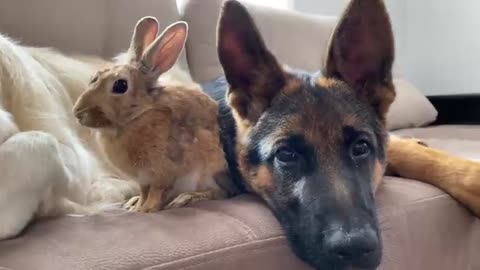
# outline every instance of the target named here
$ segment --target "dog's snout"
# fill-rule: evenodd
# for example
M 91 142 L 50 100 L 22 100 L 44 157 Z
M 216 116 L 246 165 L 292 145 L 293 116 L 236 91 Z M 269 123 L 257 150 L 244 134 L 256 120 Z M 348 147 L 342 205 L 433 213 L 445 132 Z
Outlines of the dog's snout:
M 371 265 L 375 265 L 380 259 L 380 255 L 379 251 L 380 247 L 379 238 L 373 229 L 369 226 L 363 226 L 365 227 L 348 230 L 340 229 L 332 230 L 325 236 L 325 248 L 327 252 L 332 259 L 340 264 L 346 264 L 364 267 L 367 267 Z

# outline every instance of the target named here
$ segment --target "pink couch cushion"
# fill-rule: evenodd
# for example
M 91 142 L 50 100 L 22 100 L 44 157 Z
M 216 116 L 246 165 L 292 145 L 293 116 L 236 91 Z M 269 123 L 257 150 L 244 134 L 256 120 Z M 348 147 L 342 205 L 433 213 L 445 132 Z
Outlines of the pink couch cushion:
M 300 269 L 305 266 L 290 252 L 281 230 L 269 210 L 255 199 L 249 196 L 244 196 L 224 201 L 212 201 L 200 203 L 195 206 L 152 214 L 131 213 L 120 211 L 99 216 L 81 218 L 77 217 L 68 217 L 41 222 L 27 229 L 23 236 L 13 240 L 0 242 L 0 266 L 17 270 L 24 269 L 141 269 L 145 268 L 158 269 L 223 269 L 229 265 L 234 265 L 232 269 Z
M 477 269 L 480 265 L 480 257 L 472 256 L 480 247 L 478 236 L 480 232 L 480 222 L 448 195 L 430 185 L 415 181 L 398 178 L 386 177 L 384 185 L 379 189 L 378 202 L 380 210 L 379 220 L 383 229 L 384 245 L 384 258 L 380 270 L 406 269 L 413 270 L 424 270 L 429 269 L 442 270 L 465 269 Z M 471 237 L 477 235 L 476 239 Z

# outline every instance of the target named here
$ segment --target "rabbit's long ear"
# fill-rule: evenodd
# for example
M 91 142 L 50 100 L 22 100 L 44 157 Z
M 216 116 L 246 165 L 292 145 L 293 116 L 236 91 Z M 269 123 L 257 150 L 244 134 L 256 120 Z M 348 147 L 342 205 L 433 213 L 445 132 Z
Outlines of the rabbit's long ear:
M 183 49 L 188 35 L 188 23 L 181 21 L 169 25 L 145 51 L 142 57 L 142 62 L 148 70 L 153 76 L 158 76 L 167 71 L 175 64 Z
M 130 61 L 133 62 L 138 62 L 141 58 L 147 47 L 157 38 L 159 30 L 159 24 L 156 18 L 148 16 L 144 17 L 138 21 L 135 27 L 131 42 L 130 47 L 128 52 Z

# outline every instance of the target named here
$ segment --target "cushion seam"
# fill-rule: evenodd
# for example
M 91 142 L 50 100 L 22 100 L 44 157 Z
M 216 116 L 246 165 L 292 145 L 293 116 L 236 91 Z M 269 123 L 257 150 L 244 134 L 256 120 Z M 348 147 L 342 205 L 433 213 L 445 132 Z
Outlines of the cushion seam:
M 218 214 L 218 215 L 223 217 L 227 220 L 229 220 L 238 225 L 244 230 L 247 236 L 250 241 L 257 239 L 258 239 L 258 236 L 256 234 L 250 227 L 240 220 L 234 217 L 223 212 L 219 212 L 208 210 L 209 209 L 196 208 L 196 210 L 200 210 L 200 211 L 213 213 Z
M 142 268 L 144 270 L 148 270 L 154 267 L 162 267 L 167 266 L 197 258 L 204 256 L 222 252 L 227 251 L 241 247 L 243 247 L 259 243 L 272 242 L 278 240 L 285 239 L 285 236 L 275 236 L 277 237 L 264 238 L 266 239 L 251 241 L 252 242 L 238 244 L 222 248 L 217 249 L 207 252 L 195 255 L 189 256 L 183 258 L 157 264 Z M 187 269 L 196 266 L 200 265 L 216 260 L 215 258 L 209 260 L 192 265 L 185 267 L 179 269 Z M 248 252 L 265 248 L 265 246 L 253 248 L 248 250 Z M 236 253 L 234 254 L 221 257 L 223 258 L 230 257 L 241 253 Z
M 447 199 L 454 201 L 450 195 L 446 194 L 442 194 L 431 197 L 419 199 L 406 203 L 397 205 L 387 206 L 378 208 L 377 211 L 380 211 L 392 208 L 403 207 L 407 207 L 416 205 L 422 203 L 435 201 Z
M 250 254 L 259 251 L 266 251 L 272 249 L 277 248 L 280 246 L 287 246 L 288 248 L 288 245 L 284 244 L 276 246 L 269 246 L 257 247 L 246 250 L 247 251 L 237 252 L 229 255 L 223 256 L 219 259 L 223 260 L 237 256 L 243 256 L 246 254 Z M 211 258 L 211 259 L 181 268 L 179 269 L 185 270 L 194 268 L 220 260 L 217 258 Z

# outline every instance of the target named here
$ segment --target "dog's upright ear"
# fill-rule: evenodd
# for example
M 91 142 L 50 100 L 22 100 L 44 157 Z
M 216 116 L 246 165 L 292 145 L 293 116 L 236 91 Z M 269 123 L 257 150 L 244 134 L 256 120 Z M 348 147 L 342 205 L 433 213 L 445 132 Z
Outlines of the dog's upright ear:
M 367 98 L 383 120 L 390 105 L 396 96 L 392 80 L 392 67 L 394 59 L 394 37 L 388 13 L 382 0 L 351 0 L 332 35 L 327 53 L 327 61 L 324 68 L 324 75 L 344 81 L 357 93 Z
M 278 62 L 266 46 L 252 18 L 245 7 L 238 2 L 230 0 L 225 2 L 218 23 L 217 47 L 219 59 L 224 70 L 226 78 L 230 86 L 227 99 L 235 115 L 241 118 L 242 122 L 248 125 L 254 124 L 275 96 L 285 84 L 285 74 Z

